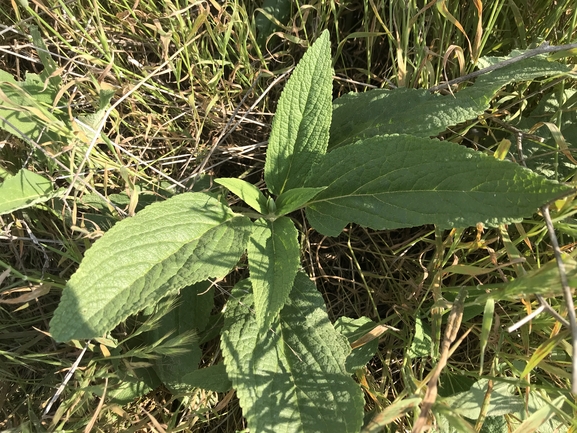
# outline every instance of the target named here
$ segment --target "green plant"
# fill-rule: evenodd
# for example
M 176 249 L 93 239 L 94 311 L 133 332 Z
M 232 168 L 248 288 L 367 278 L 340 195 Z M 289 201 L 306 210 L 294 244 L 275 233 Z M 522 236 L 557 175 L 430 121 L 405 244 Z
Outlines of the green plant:
M 304 55 L 284 89 L 273 124 L 265 167 L 268 197 L 254 185 L 238 179 L 220 179 L 216 181 L 241 198 L 253 210 L 236 213 L 213 193 L 184 193 L 153 205 L 114 226 L 88 250 L 80 266 L 67 285 L 51 323 L 51 335 L 58 341 L 97 338 L 108 332 L 126 318 L 195 283 L 225 277 L 247 251 L 250 278 L 237 283 L 226 309 L 221 342 L 228 376 L 237 392 L 251 431 L 359 431 L 363 416 L 363 395 L 346 366 L 352 350 L 346 338 L 330 323 L 321 297 L 306 274 L 301 271 L 298 231 L 288 214 L 303 208 L 312 227 L 324 235 L 335 236 L 350 222 L 376 229 L 388 229 L 434 223 L 440 228 L 463 227 L 482 223 L 493 226 L 513 222 L 533 213 L 541 205 L 574 190 L 520 167 L 453 144 L 429 139 L 450 126 L 482 114 L 497 91 L 510 82 L 533 79 L 542 75 L 567 74 L 571 69 L 541 57 L 527 59 L 480 77 L 475 84 L 452 96 L 440 96 L 417 90 L 375 91 L 344 96 L 331 105 L 331 61 L 328 31 Z M 503 59 L 486 59 L 492 64 Z

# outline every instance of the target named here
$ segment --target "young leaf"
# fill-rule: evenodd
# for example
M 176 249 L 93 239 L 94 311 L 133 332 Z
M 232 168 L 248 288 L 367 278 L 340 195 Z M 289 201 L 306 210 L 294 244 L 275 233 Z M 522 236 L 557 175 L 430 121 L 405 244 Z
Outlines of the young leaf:
M 332 76 L 330 47 L 328 31 L 325 30 L 318 39 L 305 54 L 295 69 L 281 96 L 273 122 L 267 153 L 265 167 L 265 179 L 267 186 L 272 193 L 279 195 L 288 190 L 303 186 L 304 180 L 315 162 L 325 153 L 328 142 L 331 117 L 331 90 Z
M 259 324 L 265 328 L 269 326 L 287 300 L 300 264 L 300 249 L 298 239 L 298 233 L 292 221 L 285 216 L 272 221 L 261 219 L 255 221 L 253 231 L 247 249 L 250 275 L 254 293 L 256 317 Z
M 345 145 L 377 135 L 406 134 L 422 137 L 436 136 L 450 126 L 475 118 L 487 109 L 491 100 L 500 88 L 514 81 L 524 81 L 547 75 L 570 74 L 571 66 L 548 61 L 544 55 L 523 60 L 479 77 L 473 85 L 453 95 L 441 96 L 422 89 L 408 89 L 402 88 L 391 90 L 378 89 L 362 93 L 350 93 L 334 101 L 333 121 L 331 127 L 329 151 Z M 482 58 L 479 63 L 485 65 L 510 58 Z
M 320 188 L 297 188 L 286 191 L 277 198 L 276 203 L 277 209 L 276 214 L 280 216 L 285 215 L 298 209 L 305 205 L 315 196 L 326 188 L 322 187 Z
M 245 248 L 250 232 L 251 224 L 249 219 L 233 213 L 230 209 L 207 193 L 184 193 L 162 202 L 151 204 L 134 217 L 123 220 L 112 228 L 88 250 L 79 268 L 65 287 L 61 301 L 50 324 L 53 338 L 59 341 L 94 338 L 110 330 L 133 313 L 188 285 L 211 278 L 222 278 L 236 265 Z
M 220 178 L 213 181 L 223 186 L 243 200 L 247 204 L 259 213 L 264 215 L 268 213 L 267 206 L 267 199 L 261 191 L 256 186 L 241 179 L 233 178 Z
M 441 228 L 473 226 L 480 222 L 490 226 L 517 221 L 531 214 L 541 205 L 571 191 L 569 187 L 548 180 L 508 161 L 502 161 L 451 143 L 408 136 L 376 136 L 365 141 L 339 148 L 326 155 L 307 181 L 309 187 L 328 186 L 307 206 L 307 216 L 312 226 L 324 235 L 338 235 L 347 223 L 352 222 L 375 229 L 390 229 L 436 223 Z
M 322 297 L 308 277 L 302 273 L 298 273 L 287 303 L 269 330 L 260 327 L 250 309 L 253 295 L 244 295 L 242 289 L 250 288 L 250 283 L 246 280 L 238 284 L 228 304 L 225 314 L 225 329 L 221 341 L 227 372 L 235 388 L 251 431 L 297 432 L 358 432 L 361 428 L 364 400 L 360 388 L 352 379 L 345 369 L 345 360 L 351 350 L 346 338 L 336 332 L 328 318 Z
M 54 197 L 58 193 L 53 191 L 52 182 L 40 175 L 25 169 L 20 169 L 17 174 L 6 178 L 0 186 L 0 215 L 22 209 L 47 201 Z

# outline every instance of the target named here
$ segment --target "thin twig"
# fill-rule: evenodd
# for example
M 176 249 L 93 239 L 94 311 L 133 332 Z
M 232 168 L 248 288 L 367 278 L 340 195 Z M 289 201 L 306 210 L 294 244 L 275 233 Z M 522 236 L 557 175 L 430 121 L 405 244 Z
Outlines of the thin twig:
M 550 46 L 546 41 L 537 48 L 525 51 L 523 54 L 503 61 L 458 78 L 454 79 L 442 84 L 429 88 L 429 92 L 436 92 L 440 90 L 446 89 L 455 84 L 458 84 L 479 76 L 510 65 L 525 59 L 543 54 L 558 52 L 577 48 L 577 43 L 554 46 Z
M 76 360 L 66 375 L 63 381 L 52 398 L 51 399 L 45 408 L 43 412 L 42 418 L 46 417 L 55 401 L 57 400 L 65 388 L 68 382 L 72 377 L 75 371 L 78 367 L 91 341 L 92 340 L 88 340 L 85 345 L 85 346 Z
M 541 305 L 539 307 L 530 314 L 526 316 L 522 319 L 507 328 L 507 332 L 509 333 L 513 332 L 522 326 L 529 322 L 534 318 L 540 314 L 545 310 L 545 306 Z
M 412 433 L 420 433 L 427 423 L 429 412 L 436 400 L 437 394 L 437 385 L 439 376 L 446 365 L 450 354 L 450 346 L 456 339 L 461 323 L 464 307 L 464 301 L 467 295 L 467 291 L 463 288 L 459 293 L 453 304 L 448 318 L 444 337 L 442 343 L 440 357 L 438 362 L 434 369 L 427 386 L 427 390 L 421 406 L 421 412 L 412 430 Z
M 563 293 L 567 310 L 567 315 L 570 326 L 572 345 L 572 392 L 577 395 L 577 323 L 573 298 L 568 281 L 564 263 L 562 259 L 561 252 L 556 236 L 554 228 L 549 211 L 549 205 L 545 205 L 540 209 L 544 218 L 557 263 L 559 271 Z

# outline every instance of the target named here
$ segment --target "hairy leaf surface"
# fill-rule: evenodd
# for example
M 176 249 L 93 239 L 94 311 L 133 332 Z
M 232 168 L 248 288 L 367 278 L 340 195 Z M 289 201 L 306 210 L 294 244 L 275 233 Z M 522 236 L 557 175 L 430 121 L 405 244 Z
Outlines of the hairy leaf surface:
M 265 167 L 265 179 L 268 189 L 277 196 L 285 191 L 302 186 L 306 177 L 315 161 L 326 152 L 329 136 L 331 117 L 331 94 L 332 76 L 330 47 L 328 31 L 324 31 L 299 62 L 281 95 L 273 122 L 267 153 Z
M 253 295 L 243 295 L 243 290 L 250 289 L 250 283 L 246 280 L 238 284 L 229 303 L 225 316 L 225 330 L 221 342 L 227 372 L 235 388 L 251 431 L 260 432 L 290 433 L 295 432 L 358 432 L 361 426 L 364 401 L 360 388 L 352 379 L 345 369 L 345 360 L 351 350 L 346 338 L 336 332 L 327 315 L 322 297 L 308 277 L 302 273 L 298 273 L 288 301 L 270 330 L 264 330 L 258 325 L 250 307 Z
M 268 327 L 285 303 L 293 286 L 300 262 L 300 250 L 298 240 L 298 233 L 292 221 L 286 217 L 281 217 L 273 221 L 262 219 L 255 221 L 253 231 L 248 246 L 248 255 L 250 275 L 254 293 L 256 317 L 259 324 L 264 327 Z
M 211 278 L 223 277 L 234 267 L 245 249 L 251 226 L 250 219 L 234 214 L 230 209 L 207 193 L 186 193 L 149 206 L 132 218 L 123 220 L 111 229 L 88 250 L 78 270 L 71 278 L 63 292 L 63 296 L 51 322 L 51 334 L 58 341 L 97 337 L 110 330 L 130 315 L 156 302 L 163 297 L 188 285 Z
M 410 89 L 402 88 L 390 90 L 377 89 L 362 93 L 350 93 L 333 101 L 333 119 L 330 136 L 329 151 L 345 145 L 377 135 L 398 134 L 407 134 L 422 137 L 436 136 L 450 126 L 475 118 L 489 108 L 490 101 L 503 86 L 515 81 L 525 81 L 548 75 L 568 74 L 571 70 L 570 66 L 548 61 L 544 55 L 526 59 L 478 77 L 474 84 L 452 95 L 441 96 L 422 89 Z M 481 59 L 480 63 L 484 66 L 509 59 L 504 57 Z
M 390 229 L 436 223 L 441 228 L 472 226 L 480 222 L 490 226 L 517 221 L 532 214 L 539 206 L 573 189 L 548 180 L 511 162 L 498 160 L 454 144 L 409 136 L 377 136 L 362 142 L 339 148 L 326 155 L 307 182 L 309 187 L 328 186 L 307 207 L 307 216 L 312 226 L 324 235 L 338 235 L 346 224 L 352 222 L 375 229 Z

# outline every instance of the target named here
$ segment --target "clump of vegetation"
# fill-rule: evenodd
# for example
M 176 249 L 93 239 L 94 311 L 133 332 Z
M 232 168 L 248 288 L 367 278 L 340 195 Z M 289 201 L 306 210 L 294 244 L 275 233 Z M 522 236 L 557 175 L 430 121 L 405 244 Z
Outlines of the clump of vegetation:
M 532 425 L 545 432 L 569 426 L 574 418 L 570 397 L 575 316 L 570 291 L 577 267 L 570 251 L 574 234 L 571 180 L 577 163 L 572 156 L 575 101 L 570 56 L 575 33 L 575 16 L 537 5 L 531 10 L 514 2 L 450 8 L 444 1 L 428 5 L 376 3 L 365 9 L 331 3 L 296 7 L 289 2 L 266 1 L 259 10 L 251 2 L 115 5 L 86 8 L 60 3 L 50 11 L 40 4 L 13 5 L 5 32 L 28 48 L 10 51 L 0 71 L 0 126 L 4 132 L 0 211 L 7 250 L 1 259 L 3 333 L 5 430 L 255 430 L 420 431 L 428 424 L 438 431 L 526 431 Z M 276 85 L 298 57 L 302 58 L 285 86 Z M 526 24 L 550 44 L 527 39 Z

